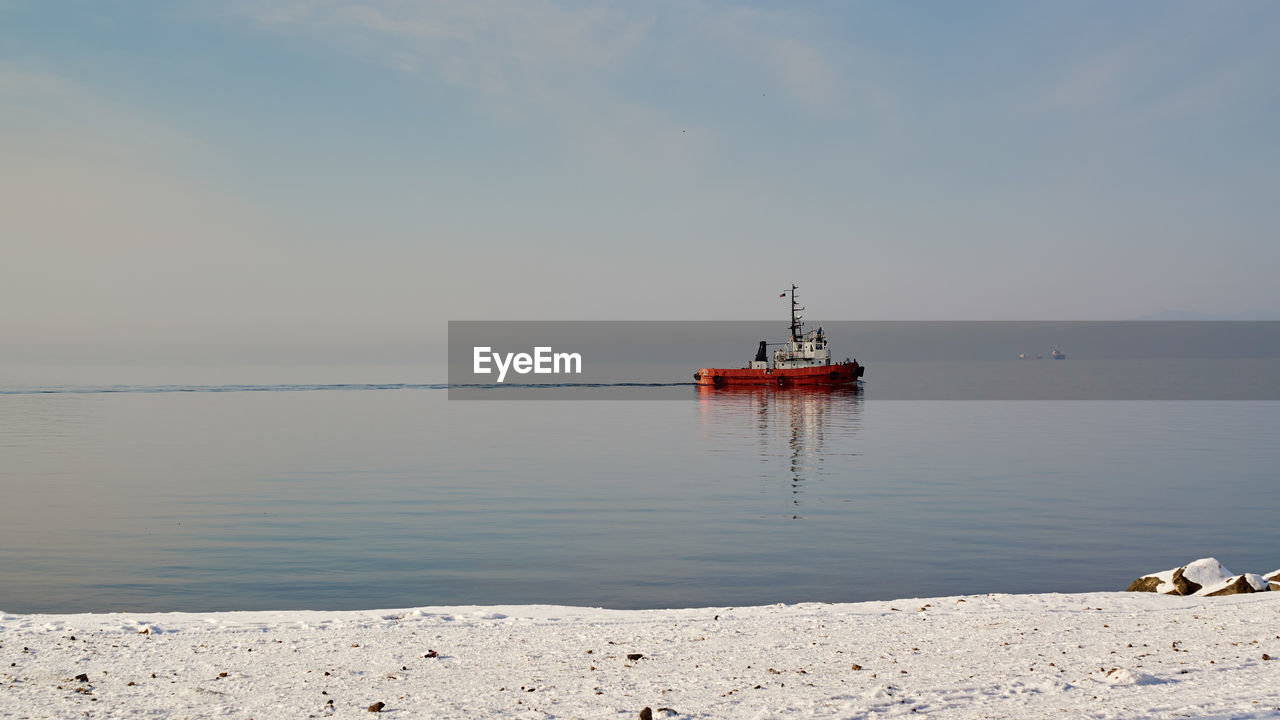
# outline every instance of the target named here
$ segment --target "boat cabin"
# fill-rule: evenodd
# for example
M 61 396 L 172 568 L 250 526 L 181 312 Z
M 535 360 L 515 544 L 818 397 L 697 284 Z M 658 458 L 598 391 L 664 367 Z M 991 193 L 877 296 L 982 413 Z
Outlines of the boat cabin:
M 757 354 L 747 368 L 756 370 L 787 369 L 832 365 L 832 361 L 827 341 L 821 326 L 815 331 L 803 332 L 802 316 L 798 312 L 806 309 L 798 305 L 795 292 L 797 288 L 793 283 L 790 293 L 791 308 L 790 339 L 772 353 L 772 366 L 767 358 L 766 341 L 760 341 Z

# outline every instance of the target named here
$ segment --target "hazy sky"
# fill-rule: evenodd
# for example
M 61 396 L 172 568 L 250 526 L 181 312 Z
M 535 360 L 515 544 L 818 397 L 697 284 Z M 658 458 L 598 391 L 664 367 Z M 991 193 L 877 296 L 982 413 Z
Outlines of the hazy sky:
M 0 2 L 0 361 L 136 359 L 156 355 L 251 359 L 274 353 L 312 360 L 411 356 L 423 342 L 441 340 L 447 319 L 768 319 L 786 313 L 777 294 L 791 282 L 801 284 L 813 319 L 1126 319 L 1177 309 L 1227 317 L 1260 311 L 1280 318 L 1280 81 L 1280 4 L 1273 2 L 1028 2 L 629 3 L 258 0 L 243 2 Z

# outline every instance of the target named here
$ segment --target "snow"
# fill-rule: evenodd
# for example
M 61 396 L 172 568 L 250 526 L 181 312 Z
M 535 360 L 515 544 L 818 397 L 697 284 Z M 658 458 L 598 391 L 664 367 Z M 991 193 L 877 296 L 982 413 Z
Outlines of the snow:
M 1195 561 L 1185 566 L 1183 577 L 1190 581 L 1204 587 L 1219 586 L 1233 574 L 1228 570 L 1215 558 L 1203 558 Z M 1155 591 L 1161 593 L 1174 592 L 1173 577 L 1177 569 L 1175 568 L 1152 574 L 1162 582 Z M 1206 594 L 1203 589 L 1195 594 Z
M 1193 595 L 1207 596 L 1230 586 L 1243 577 L 1254 591 L 1268 591 L 1274 582 L 1269 584 L 1268 579 L 1276 573 L 1267 576 L 1251 573 L 1240 575 L 1234 574 L 1214 558 L 1202 558 L 1182 567 L 1184 578 L 1201 586 Z M 1155 591 L 1159 593 L 1175 593 L 1173 578 L 1179 567 L 1143 576 L 1158 578 L 1160 582 Z
M 1023 717 L 1162 718 L 1185 717 L 1280 718 L 1280 662 L 1265 658 L 1280 656 L 1280 592 L 1215 597 L 1181 597 L 1150 593 L 987 595 L 841 604 L 627 611 L 550 606 L 428 607 L 401 610 L 43 615 L 0 615 L 0 715 L 23 717 L 301 717 L 368 718 L 369 706 L 382 702 L 381 712 L 398 718 L 635 718 L 647 706 L 655 718 L 853 718 L 930 715 L 955 718 Z
M 1269 590 L 1268 583 L 1261 575 L 1247 573 L 1242 575 L 1230 576 L 1211 585 L 1205 587 L 1195 593 L 1198 595 L 1209 595 L 1232 585 L 1243 577 L 1253 589 L 1256 592 Z

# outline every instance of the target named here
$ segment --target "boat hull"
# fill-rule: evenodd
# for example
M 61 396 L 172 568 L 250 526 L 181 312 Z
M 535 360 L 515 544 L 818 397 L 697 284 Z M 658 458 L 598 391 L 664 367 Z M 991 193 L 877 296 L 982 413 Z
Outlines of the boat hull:
M 855 361 L 834 364 L 787 369 L 715 368 L 701 368 L 694 375 L 695 384 L 706 386 L 768 386 L 779 387 L 802 386 L 833 386 L 854 384 L 865 370 Z

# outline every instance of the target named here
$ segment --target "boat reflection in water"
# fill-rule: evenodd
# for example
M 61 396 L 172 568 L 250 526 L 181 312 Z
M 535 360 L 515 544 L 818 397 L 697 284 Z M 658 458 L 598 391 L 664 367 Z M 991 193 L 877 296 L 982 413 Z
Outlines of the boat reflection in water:
M 704 445 L 708 452 L 723 456 L 726 470 L 756 472 L 764 484 L 763 493 L 777 487 L 777 480 L 785 481 L 789 490 L 787 510 L 793 519 L 800 519 L 801 496 L 817 492 L 819 503 L 829 500 L 848 500 L 852 489 L 846 481 L 826 487 L 817 485 L 826 480 L 849 480 L 852 476 L 851 460 L 859 454 L 855 437 L 861 421 L 862 397 L 856 386 L 799 386 L 782 391 L 766 387 L 724 387 L 696 386 Z M 757 462 L 739 462 L 753 457 Z

